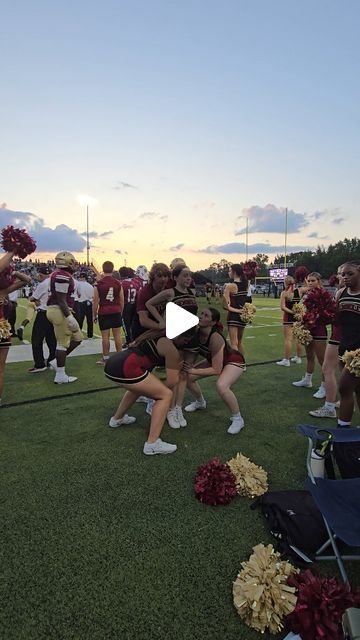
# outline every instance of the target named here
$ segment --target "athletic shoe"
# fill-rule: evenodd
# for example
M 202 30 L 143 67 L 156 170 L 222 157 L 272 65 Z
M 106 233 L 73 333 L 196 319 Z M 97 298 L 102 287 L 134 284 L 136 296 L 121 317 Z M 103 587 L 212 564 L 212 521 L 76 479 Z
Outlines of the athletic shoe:
M 96 361 L 96 364 L 100 366 L 104 366 L 105 364 L 105 363 L 104 359 L 103 359 Z
M 56 371 L 57 369 L 57 362 L 56 358 L 48 362 L 48 366 L 53 370 Z
M 113 417 L 111 417 L 109 423 L 109 427 L 114 427 L 112 428 L 118 427 L 122 425 L 132 424 L 136 422 L 136 418 L 125 414 L 122 419 L 117 419 Z
M 340 408 L 340 400 L 338 400 L 335 404 L 335 408 Z
M 147 399 L 146 413 L 151 416 L 152 415 L 152 411 L 155 401 L 154 399 Z
M 238 418 L 232 418 L 232 421 L 230 426 L 227 431 L 230 434 L 236 434 L 240 432 L 243 429 L 244 425 L 244 421 L 242 417 Z
M 183 415 L 182 408 L 183 407 L 177 406 L 175 407 L 176 415 L 176 416 L 180 425 L 180 427 L 185 427 L 187 426 L 187 422 Z
M 297 356 L 295 356 L 291 358 L 291 362 L 297 364 L 301 364 L 302 362 L 302 358 Z
M 36 368 L 38 367 L 33 367 L 27 370 L 29 371 L 27 372 L 34 373 L 45 371 L 47 370 L 47 368 L 45 365 L 44 367 Z
M 292 383 L 293 386 L 301 387 L 312 388 L 312 382 L 308 381 L 304 376 L 301 380 L 293 382 Z
M 329 408 L 324 405 L 318 409 L 311 411 L 309 411 L 309 414 L 314 417 L 321 418 L 336 418 L 337 416 L 335 408 L 333 409 Z
M 168 410 L 167 416 L 167 420 L 170 427 L 174 429 L 179 429 L 180 427 L 180 423 L 178 419 L 177 414 L 176 408 L 175 408 Z
M 145 455 L 168 454 L 174 453 L 177 449 L 177 446 L 164 442 L 159 438 L 153 443 L 145 442 L 143 452 Z
M 324 386 L 320 386 L 318 390 L 313 394 L 313 397 L 318 399 L 322 399 L 326 398 L 326 391 Z
M 57 373 L 54 380 L 55 385 L 56 384 L 63 384 L 72 383 L 76 381 L 77 379 L 77 377 L 65 375 L 61 376 L 60 377 Z
M 276 362 L 277 365 L 282 366 L 290 367 L 290 362 L 289 360 L 285 358 L 280 361 Z
M 136 399 L 136 403 L 148 403 L 149 400 L 150 399 L 142 395 L 140 396 Z
M 18 338 L 18 339 L 22 341 L 23 339 L 24 327 L 21 326 L 17 329 L 16 334 Z
M 206 401 L 204 400 L 196 400 L 194 401 L 185 407 L 185 411 L 188 412 L 194 412 L 198 410 L 201 410 L 206 409 Z

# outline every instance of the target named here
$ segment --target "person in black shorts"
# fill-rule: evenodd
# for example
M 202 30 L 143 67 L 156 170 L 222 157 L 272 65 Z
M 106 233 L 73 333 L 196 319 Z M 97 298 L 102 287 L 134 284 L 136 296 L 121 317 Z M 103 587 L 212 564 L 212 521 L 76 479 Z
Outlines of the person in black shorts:
M 183 345 L 193 337 L 195 331 L 191 330 L 170 341 L 163 333 L 149 331 L 139 337 L 135 346 L 111 356 L 105 364 L 105 375 L 111 380 L 116 382 L 126 391 L 114 415 L 109 422 L 109 427 L 116 427 L 136 421 L 126 413 L 135 402 L 139 396 L 145 396 L 155 401 L 152 410 L 150 428 L 148 438 L 144 445 L 143 451 L 145 455 L 166 454 L 176 452 L 177 446 L 162 441 L 160 436 L 172 399 L 172 390 L 178 382 L 182 361 L 179 350 Z M 157 366 L 163 366 L 166 370 L 166 380 L 164 384 L 151 371 Z
M 244 272 L 243 267 L 239 264 L 233 264 L 229 270 L 229 276 L 234 282 L 226 284 L 223 295 L 224 299 L 224 307 L 228 312 L 227 321 L 230 344 L 232 348 L 239 351 L 243 354 L 244 352 L 242 341 L 245 326 L 246 322 L 241 319 L 240 315 L 243 307 L 247 300 L 248 284 L 248 280 Z
M 337 321 L 341 331 L 339 349 L 339 355 L 340 359 L 344 355 L 346 351 L 355 351 L 360 349 L 360 261 L 351 261 L 342 265 L 341 271 L 344 287 L 339 293 L 337 297 L 339 312 Z M 358 406 L 360 407 L 360 377 L 350 372 L 346 365 L 342 371 L 341 377 L 339 381 L 340 405 L 338 423 L 338 427 L 347 427 L 351 425 L 351 421 L 354 409 L 354 393 L 356 397 Z

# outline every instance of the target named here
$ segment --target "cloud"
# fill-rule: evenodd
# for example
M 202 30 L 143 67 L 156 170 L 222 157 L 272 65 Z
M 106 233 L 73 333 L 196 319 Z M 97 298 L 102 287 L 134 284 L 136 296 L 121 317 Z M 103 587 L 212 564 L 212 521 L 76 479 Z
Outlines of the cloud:
M 106 239 L 111 235 L 113 234 L 113 231 L 108 231 L 100 233 L 93 231 L 92 231 L 88 234 L 90 238 L 102 238 Z M 80 235 L 85 237 L 87 236 L 87 232 L 85 231 L 80 234 Z
M 163 222 L 166 222 L 168 219 L 168 215 L 163 215 L 159 217 L 159 220 Z
M 175 251 L 173 252 L 180 250 L 184 247 L 184 243 L 180 243 L 174 246 L 169 248 L 170 251 Z
M 128 252 L 126 251 L 119 250 L 115 250 L 115 253 L 121 255 L 128 255 Z
M 82 252 L 86 246 L 86 241 L 78 231 L 63 224 L 58 225 L 54 228 L 45 226 L 44 220 L 34 214 L 29 212 L 15 211 L 2 207 L 0 210 L 0 228 L 10 224 L 21 228 L 25 227 L 32 237 L 37 241 L 37 252 L 57 252 L 63 250 Z
M 139 215 L 139 218 L 144 219 L 146 218 L 149 219 L 156 217 L 159 215 L 157 212 L 153 211 L 147 211 L 149 212 L 145 212 Z
M 328 236 L 321 236 L 317 233 L 319 232 L 312 232 L 306 237 L 311 238 L 316 238 L 322 240 L 324 240 L 328 238 Z
M 339 218 L 334 218 L 332 221 L 333 224 L 338 225 L 342 223 L 343 221 L 344 223 L 346 219 L 343 217 L 337 217 Z
M 129 229 L 134 227 L 134 224 L 123 224 L 118 227 L 118 230 L 122 230 Z
M 246 243 L 228 243 L 221 245 L 212 245 L 202 249 L 197 250 L 196 252 L 214 254 L 242 254 L 246 253 Z M 284 245 L 271 245 L 268 243 L 256 243 L 248 246 L 248 252 L 252 254 L 261 253 L 269 254 L 278 253 L 284 253 Z M 307 246 L 287 246 L 287 251 L 288 253 L 304 251 L 313 249 L 313 247 Z
M 137 189 L 137 187 L 127 182 L 121 181 L 117 181 L 116 185 L 114 187 L 115 190 L 129 189 Z
M 260 233 L 264 232 L 271 233 L 284 233 L 285 225 L 285 208 L 279 208 L 272 204 L 267 204 L 264 208 L 256 205 L 242 210 L 243 214 L 236 219 L 244 222 L 244 218 L 248 218 L 248 231 L 254 233 Z M 296 213 L 289 208 L 287 216 L 287 233 L 294 233 L 298 232 L 310 224 L 305 213 Z M 245 231 L 245 226 L 235 232 L 235 235 L 242 235 Z

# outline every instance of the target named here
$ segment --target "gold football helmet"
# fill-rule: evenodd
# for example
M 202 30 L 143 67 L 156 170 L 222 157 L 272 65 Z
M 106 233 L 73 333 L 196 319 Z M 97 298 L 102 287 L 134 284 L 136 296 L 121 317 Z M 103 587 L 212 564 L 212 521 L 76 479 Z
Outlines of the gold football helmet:
M 76 260 L 72 253 L 65 251 L 63 251 L 58 253 L 55 257 L 55 263 L 57 268 L 62 269 L 73 271 L 77 270 L 76 269 Z
M 173 270 L 178 266 L 182 265 L 180 264 L 186 265 L 185 260 L 179 257 L 177 257 L 172 260 L 170 264 L 170 269 Z

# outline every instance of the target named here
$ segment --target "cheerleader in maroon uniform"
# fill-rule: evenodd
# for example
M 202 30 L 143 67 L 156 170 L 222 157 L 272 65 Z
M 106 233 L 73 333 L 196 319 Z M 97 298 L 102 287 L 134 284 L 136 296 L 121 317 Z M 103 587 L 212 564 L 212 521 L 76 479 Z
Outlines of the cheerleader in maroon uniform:
M 146 302 L 146 306 L 149 312 L 159 323 L 159 328 L 165 328 L 165 323 L 164 314 L 167 302 L 172 302 L 190 313 L 197 315 L 198 306 L 195 294 L 191 288 L 192 280 L 192 275 L 188 267 L 182 262 L 178 262 L 172 272 L 172 276 L 175 286 L 165 289 Z M 173 428 L 185 427 L 187 423 L 182 411 L 182 403 L 185 391 L 185 385 L 183 380 L 174 392 L 173 403 L 167 417 L 169 425 Z M 189 349 L 184 349 L 182 354 L 185 360 L 191 358 L 191 351 L 192 347 L 190 345 Z M 160 313 L 159 304 L 164 308 L 163 314 Z
M 341 332 L 339 348 L 339 356 L 342 357 L 346 351 L 355 351 L 360 349 L 360 261 L 351 261 L 342 265 L 341 275 L 343 279 L 344 288 L 338 295 L 338 305 L 339 311 L 338 318 L 338 322 Z M 340 406 L 338 424 L 339 427 L 347 427 L 351 425 L 351 421 L 354 409 L 354 394 L 356 395 L 358 407 L 360 408 L 360 376 L 350 372 L 346 365 L 342 371 L 341 377 L 339 382 Z
M 312 338 L 310 344 L 306 345 L 307 367 L 305 375 L 301 380 L 292 383 L 294 386 L 312 388 L 312 378 L 315 366 L 315 357 L 316 357 L 321 367 L 323 366 L 327 340 L 327 329 L 326 324 L 319 322 L 310 331 Z M 310 291 L 313 289 L 322 287 L 322 276 L 316 272 L 311 272 L 306 279 L 305 299 L 306 295 L 306 291 Z M 312 396 L 319 399 L 325 398 L 326 394 L 324 380 L 323 380 L 320 387 Z M 300 294 L 302 294 L 302 289 L 300 289 Z
M 150 431 L 143 450 L 145 455 L 168 454 L 176 452 L 177 446 L 161 441 L 160 436 L 169 408 L 172 398 L 172 390 L 178 382 L 182 362 L 179 350 L 192 336 L 195 331 L 191 330 L 171 341 L 163 335 L 154 337 L 154 332 L 147 332 L 138 338 L 137 345 L 116 354 L 109 358 L 105 365 L 105 375 L 126 390 L 117 410 L 109 423 L 109 427 L 117 427 L 135 422 L 135 418 L 127 415 L 127 411 L 141 395 L 145 396 L 154 400 L 151 416 Z M 157 366 L 166 367 L 166 380 L 165 384 L 150 372 Z M 149 334 L 153 335 L 152 339 Z
M 330 338 L 326 348 L 322 370 L 326 393 L 325 402 L 323 406 L 315 410 L 309 411 L 309 414 L 318 418 L 336 418 L 336 398 L 337 388 L 336 371 L 338 367 L 339 359 L 339 347 L 341 335 L 341 329 L 336 318 L 335 318 L 332 324 Z M 337 275 L 338 291 L 342 290 L 343 286 L 343 282 L 341 274 L 342 264 L 338 269 Z
M 244 272 L 243 267 L 239 264 L 233 264 L 229 270 L 229 277 L 233 279 L 233 283 L 226 284 L 223 295 L 224 299 L 224 306 L 228 311 L 227 321 L 229 338 L 231 347 L 243 354 L 244 352 L 242 342 L 243 334 L 246 322 L 241 319 L 240 315 L 243 307 L 247 300 L 248 284 L 248 280 Z
M 294 313 L 293 308 L 295 304 L 300 302 L 300 293 L 298 288 L 295 288 L 295 280 L 290 276 L 286 276 L 284 283 L 285 287 L 280 298 L 280 304 L 283 315 L 284 347 L 284 358 L 276 363 L 277 365 L 290 367 L 290 360 L 293 336 Z M 298 364 L 301 364 L 301 345 L 297 344 L 296 350 L 297 352 L 296 356 L 292 360 Z
M 7 300 L 8 294 L 21 288 L 26 284 L 31 283 L 31 278 L 21 272 L 13 271 L 10 264 L 14 254 L 13 252 L 9 252 L 0 259 L 0 288 L 0 327 L 2 324 L 2 332 L 4 333 L 4 337 L 0 338 L 0 406 L 4 382 L 4 375 L 6 359 L 11 343 L 10 331 L 8 331 L 8 324 L 6 321 L 4 310 Z
M 206 403 L 203 397 L 200 387 L 196 381 L 198 377 L 218 376 L 216 387 L 217 392 L 228 408 L 231 416 L 231 424 L 227 432 L 231 434 L 237 434 L 244 426 L 244 421 L 241 415 L 237 399 L 231 388 L 243 373 L 245 369 L 245 361 L 243 355 L 238 351 L 230 347 L 222 334 L 223 327 L 220 321 L 220 314 L 218 310 L 213 308 L 203 309 L 200 316 L 198 336 L 199 340 L 198 353 L 206 359 L 195 365 L 184 361 L 183 368 L 188 376 L 188 388 L 195 397 L 195 401 L 185 407 L 186 411 L 191 412 L 206 408 Z

